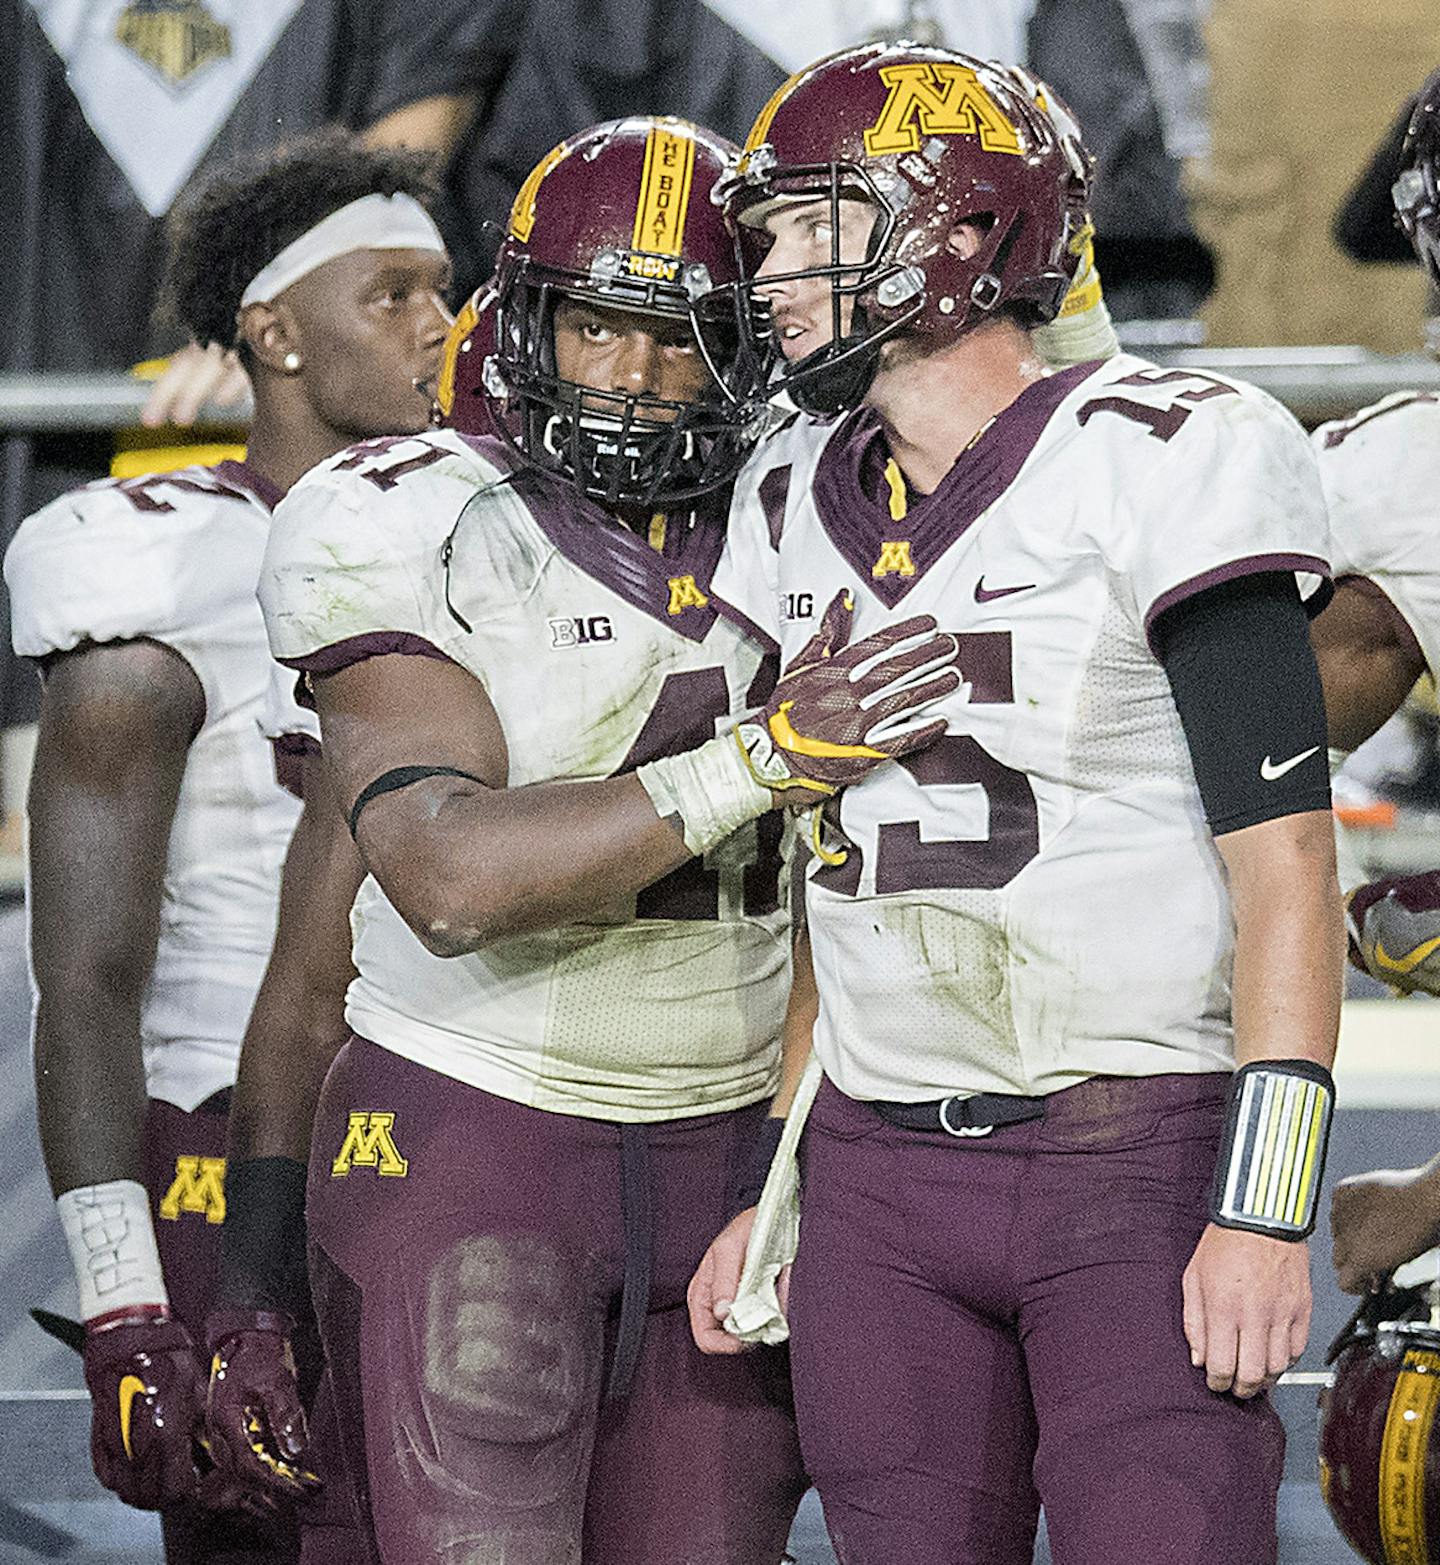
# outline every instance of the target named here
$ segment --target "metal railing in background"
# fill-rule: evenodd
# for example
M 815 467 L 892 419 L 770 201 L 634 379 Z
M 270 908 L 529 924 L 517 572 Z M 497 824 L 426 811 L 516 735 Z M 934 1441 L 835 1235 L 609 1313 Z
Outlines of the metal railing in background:
M 1137 351 L 1169 367 L 1216 370 L 1251 382 L 1270 392 L 1308 425 L 1344 416 L 1390 392 L 1404 389 L 1440 393 L 1440 363 L 1420 353 L 1388 356 L 1349 346 L 1234 348 L 1137 344 Z M 80 374 L 0 374 L 0 432 L 35 432 L 94 431 L 135 426 L 148 393 L 147 386 L 122 373 Z M 204 426 L 232 429 L 247 423 L 248 409 L 206 407 L 201 413 Z

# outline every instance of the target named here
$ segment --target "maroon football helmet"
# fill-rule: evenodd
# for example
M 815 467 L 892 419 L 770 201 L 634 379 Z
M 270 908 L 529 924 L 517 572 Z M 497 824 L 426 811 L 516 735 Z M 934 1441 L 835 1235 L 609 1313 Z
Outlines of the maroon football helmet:
M 1319 1462 L 1321 1491 L 1336 1525 L 1353 1548 L 1373 1565 L 1440 1565 L 1440 1427 L 1435 1420 L 1440 1403 L 1440 1326 L 1432 1325 L 1428 1289 L 1387 1290 L 1364 1300 L 1329 1352 L 1335 1379 L 1320 1399 Z
M 560 474 L 606 506 L 668 507 L 716 489 L 735 476 L 763 425 L 761 387 L 741 369 L 735 294 L 724 286 L 738 279 L 734 245 L 710 194 L 737 148 L 697 126 L 670 117 L 638 117 L 595 126 L 560 144 L 535 167 L 516 197 L 492 282 L 462 312 L 446 352 L 438 397 L 445 423 L 470 432 L 499 434 L 526 464 Z M 693 404 L 590 388 L 559 378 L 555 359 L 554 316 L 558 301 L 579 297 L 616 309 L 687 322 L 709 369 L 707 388 Z
M 1075 273 L 1092 167 L 1067 110 L 1059 123 L 1047 110 L 1046 89 L 1021 73 L 944 49 L 907 44 L 870 44 L 843 51 L 796 74 L 780 88 L 757 118 L 735 171 L 717 193 L 740 242 L 743 271 L 752 279 L 766 247 L 757 225 L 774 203 L 788 199 L 828 199 L 832 206 L 830 265 L 767 277 L 772 284 L 809 276 L 830 279 L 832 341 L 783 371 L 782 381 L 802 409 L 826 414 L 857 405 L 870 385 L 880 344 L 903 331 L 954 338 L 1009 307 L 1027 326 L 1055 318 Z M 841 263 L 839 203 L 845 197 L 872 204 L 877 214 L 864 261 Z M 955 226 L 968 219 L 984 229 L 978 250 L 964 258 L 949 245 Z M 753 335 L 765 345 L 765 311 L 757 306 L 747 314 Z M 843 331 L 843 300 L 854 300 L 849 331 Z
M 1432 73 L 1421 87 L 1409 125 L 1402 156 L 1402 170 L 1392 190 L 1397 217 L 1429 277 L 1432 286 L 1440 288 L 1440 69 Z

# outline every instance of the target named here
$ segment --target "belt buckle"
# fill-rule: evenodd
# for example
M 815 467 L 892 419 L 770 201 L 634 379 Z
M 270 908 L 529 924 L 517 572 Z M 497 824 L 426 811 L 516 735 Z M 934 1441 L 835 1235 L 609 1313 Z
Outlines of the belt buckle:
M 951 1104 L 962 1104 L 968 1100 L 958 1095 L 953 1095 L 941 1101 L 939 1108 L 939 1119 L 941 1127 L 947 1134 L 957 1138 L 980 1138 L 990 1135 L 995 1128 L 993 1124 L 972 1127 L 963 1125 L 955 1126 L 950 1123 L 948 1113 Z

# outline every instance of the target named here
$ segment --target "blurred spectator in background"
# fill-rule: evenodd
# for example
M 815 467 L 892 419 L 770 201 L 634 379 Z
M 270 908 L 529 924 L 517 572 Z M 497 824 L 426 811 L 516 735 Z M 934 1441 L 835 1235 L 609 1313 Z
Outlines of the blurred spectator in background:
M 453 169 L 452 196 L 472 217 L 465 233 L 449 234 L 452 244 L 480 233 L 483 222 L 494 224 L 491 241 L 456 255 L 457 277 L 476 285 L 487 272 L 515 193 L 531 169 L 558 143 L 588 125 L 632 115 L 673 114 L 707 126 L 726 138 L 742 144 L 757 114 L 793 66 L 773 55 L 750 29 L 748 13 L 763 9 L 758 0 L 706 4 L 699 0 L 533 0 L 518 7 L 519 35 L 511 40 L 512 60 L 487 114 L 475 126 Z M 812 9 L 803 4 L 762 7 L 788 18 Z M 805 61 L 823 51 L 819 45 L 803 49 Z
M 371 144 L 403 144 L 448 156 L 508 64 L 509 43 L 529 8 L 522 0 L 0 0 L 0 48 L 10 88 L 0 99 L 0 203 L 7 214 L 11 278 L 6 308 L 0 315 L 0 372 L 122 370 L 180 345 L 184 335 L 156 328 L 151 316 L 161 270 L 161 220 L 184 189 L 210 167 L 331 122 L 353 129 Z M 24 516 L 77 484 L 109 472 L 115 445 L 110 433 L 43 435 L 0 430 L 0 546 Z M 244 397 L 244 378 L 218 350 L 184 349 L 159 384 L 147 421 L 163 423 L 172 411 L 188 421 L 208 395 Z M 9 655 L 8 605 L 0 635 L 0 725 L 32 723 L 37 707 L 35 678 Z M 7 811 L 17 810 L 13 767 Z M 187 451 L 171 465 L 206 458 Z

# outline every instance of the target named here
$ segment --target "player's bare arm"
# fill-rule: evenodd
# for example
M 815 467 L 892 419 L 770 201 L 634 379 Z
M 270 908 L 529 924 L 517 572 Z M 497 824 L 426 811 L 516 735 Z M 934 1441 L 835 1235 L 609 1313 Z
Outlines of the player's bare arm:
M 842 593 L 829 607 L 816 637 L 801 650 L 757 720 L 682 756 L 656 761 L 638 773 L 595 781 L 506 787 L 507 753 L 502 726 L 480 681 L 445 660 L 399 655 L 371 658 L 315 681 L 326 755 L 365 862 L 411 928 L 438 955 L 460 955 L 500 938 L 608 913 L 625 918 L 634 895 L 767 810 L 793 799 L 820 799 L 890 758 L 924 746 L 939 734 L 944 722 L 925 720 L 930 704 L 957 688 L 956 641 L 919 616 L 848 646 L 849 609 Z
M 343 1016 L 345 991 L 353 975 L 349 914 L 364 871 L 319 752 L 306 755 L 303 765 L 304 806 L 285 860 L 275 945 L 246 1030 L 230 1115 L 227 1160 L 232 1169 L 250 1158 L 290 1158 L 303 1164 L 309 1153 L 313 1109 L 325 1073 L 348 1033 Z
M 1365 741 L 1398 709 L 1416 680 L 1425 672 L 1424 662 L 1413 637 L 1404 628 L 1395 609 L 1378 589 L 1360 577 L 1339 581 L 1330 603 L 1312 625 L 1311 638 L 1322 680 L 1331 747 L 1348 751 Z
M 356 819 L 356 840 L 367 864 L 396 908 L 432 951 L 457 956 L 499 937 L 622 909 L 625 900 L 690 857 L 679 831 L 658 817 L 643 787 L 633 775 L 596 782 L 507 789 L 507 745 L 494 709 L 481 683 L 458 666 L 427 657 L 376 657 L 314 681 L 326 757 L 338 796 L 348 812 L 371 782 L 408 766 L 447 768 L 462 775 L 436 775 L 372 799 Z
M 1341 1289 L 1353 1293 L 1376 1291 L 1393 1271 L 1440 1242 L 1440 1155 L 1419 1167 L 1400 1170 L 1378 1169 L 1338 1181 L 1331 1196 L 1330 1222 L 1333 1241 L 1333 1261 Z
M 157 643 L 140 641 L 82 648 L 55 658 L 48 669 L 30 797 L 32 953 L 37 989 L 36 1080 L 42 1148 L 76 1265 L 87 1332 L 83 1362 L 93 1405 L 92 1453 L 98 1478 L 128 1503 L 152 1510 L 194 1495 L 196 1480 L 189 1439 L 204 1397 L 192 1343 L 183 1324 L 171 1320 L 143 1183 L 142 1135 L 146 1112 L 146 1086 L 140 1038 L 140 1006 L 156 952 L 169 835 L 189 747 L 206 709 L 199 681 L 182 658 Z M 125 1240 L 102 1259 L 94 1249 L 97 1214 L 111 1223 L 123 1212 Z M 141 1353 L 148 1368 L 144 1383 L 133 1375 Z
M 80 1185 L 142 1177 L 140 1143 L 146 1100 L 139 1031 L 139 1006 L 155 954 L 168 837 L 191 739 L 204 716 L 204 698 L 196 676 L 178 655 L 155 643 L 141 641 L 85 648 L 56 658 L 47 673 L 30 801 L 31 823 L 33 960 L 39 996 L 36 1024 L 36 1065 L 41 1141 L 55 1194 Z
M 1334 868 L 1333 827 L 1328 812 L 1314 811 L 1268 821 L 1216 839 L 1227 870 L 1236 920 L 1234 999 L 1237 1068 L 1270 1059 L 1310 1061 L 1328 1071 L 1333 1059 L 1340 1005 L 1343 928 Z M 1206 1229 L 1184 1278 L 1185 1324 L 1194 1362 L 1205 1367 L 1209 1388 L 1248 1397 L 1270 1384 L 1302 1354 L 1308 1335 L 1311 1306 L 1308 1245 L 1298 1241 L 1213 1224 Z

